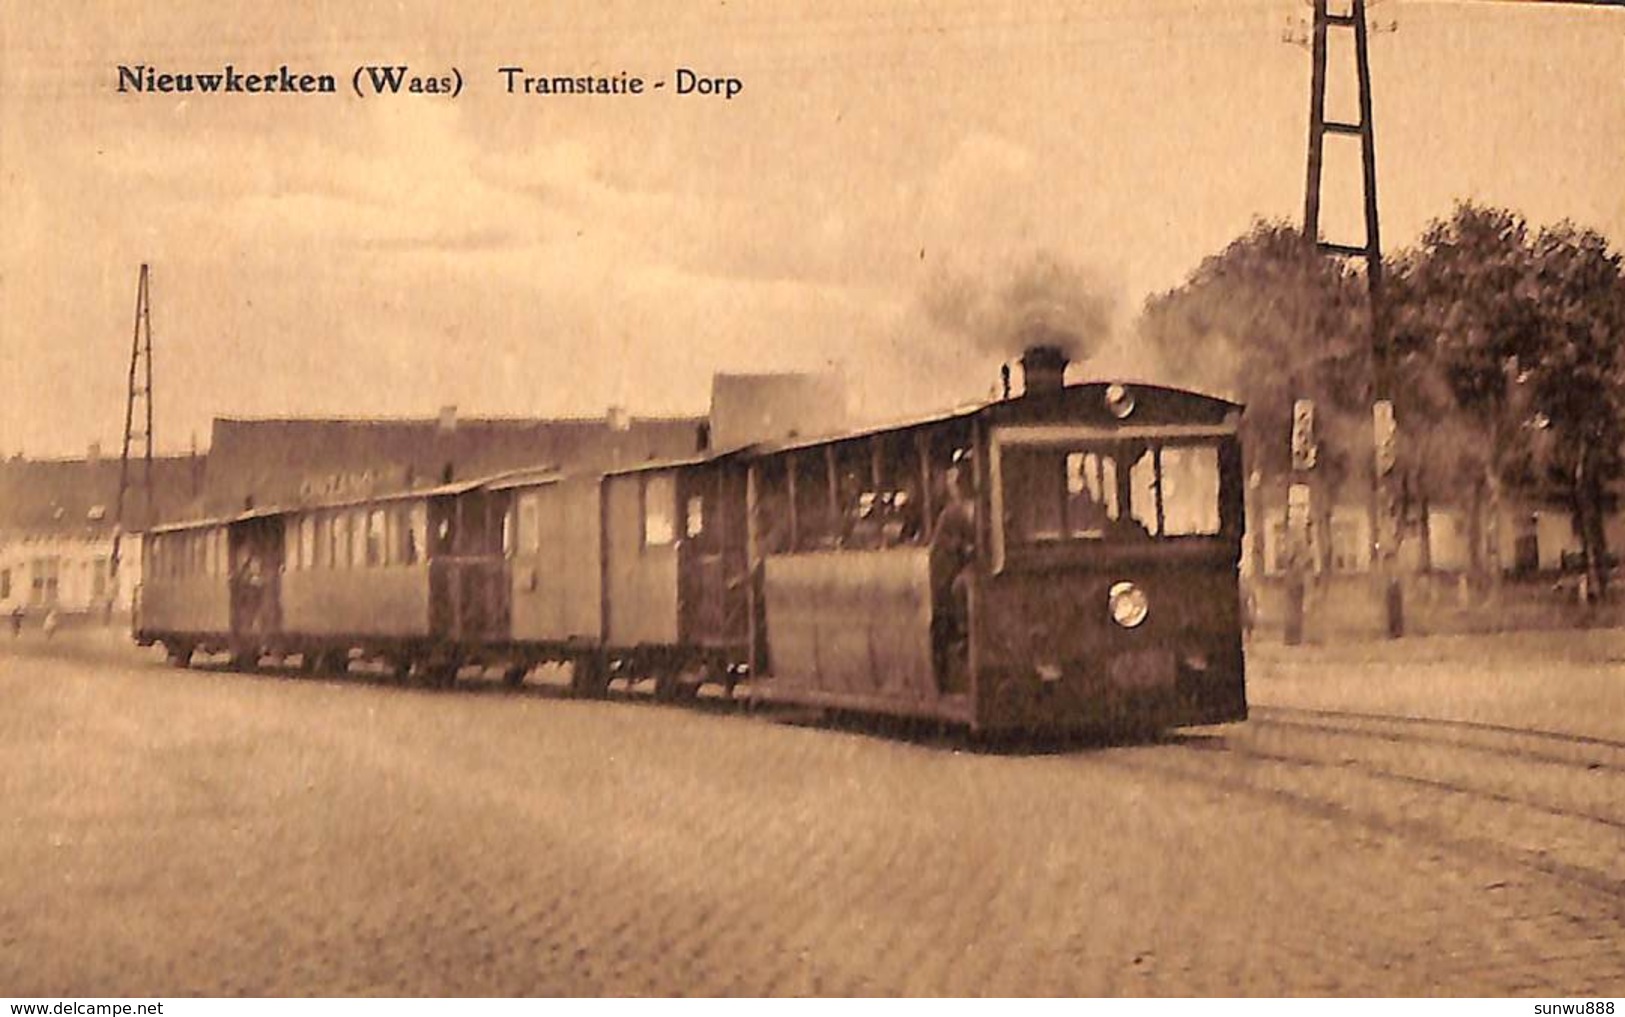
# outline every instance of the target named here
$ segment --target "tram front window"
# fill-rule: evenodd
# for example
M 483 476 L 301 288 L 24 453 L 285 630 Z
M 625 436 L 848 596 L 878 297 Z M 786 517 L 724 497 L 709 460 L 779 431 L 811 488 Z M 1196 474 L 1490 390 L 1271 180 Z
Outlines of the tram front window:
M 1082 448 L 1051 445 L 1004 445 L 1001 460 L 1006 538 L 1013 544 L 1043 545 L 1069 541 L 1130 541 L 1157 537 L 1210 536 L 1220 533 L 1220 472 L 1218 450 L 1214 443 L 1157 444 L 1144 441 Z

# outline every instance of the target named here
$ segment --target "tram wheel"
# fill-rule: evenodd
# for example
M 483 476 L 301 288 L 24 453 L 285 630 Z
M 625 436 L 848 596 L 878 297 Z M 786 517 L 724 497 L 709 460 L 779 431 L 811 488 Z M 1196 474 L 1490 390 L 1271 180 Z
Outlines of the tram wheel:
M 428 687 L 439 689 L 448 689 L 454 687 L 461 666 L 461 662 L 453 660 L 437 662 L 428 665 L 423 669 Z
M 509 688 L 517 688 L 522 686 L 529 668 L 523 665 L 516 664 L 505 669 L 502 675 L 502 683 Z
M 183 644 L 165 644 L 166 662 L 171 666 L 179 668 L 187 668 L 190 664 L 193 651 L 191 646 Z
M 662 668 L 655 673 L 654 680 L 654 689 L 656 701 L 667 702 L 673 702 L 679 698 L 681 685 L 679 673 L 674 669 Z
M 570 687 L 573 694 L 585 698 L 602 698 L 607 694 L 609 685 L 609 673 L 603 659 L 595 654 L 575 657 L 571 663 L 572 671 Z

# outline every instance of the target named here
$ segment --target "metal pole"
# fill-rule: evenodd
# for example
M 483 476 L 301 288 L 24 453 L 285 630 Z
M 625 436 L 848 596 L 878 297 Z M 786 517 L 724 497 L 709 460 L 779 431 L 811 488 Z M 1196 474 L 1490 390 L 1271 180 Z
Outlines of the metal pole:
M 1383 270 L 1379 221 L 1366 0 L 1353 0 L 1353 27 L 1355 35 L 1363 174 L 1367 277 L 1370 306 L 1371 356 L 1373 387 L 1373 494 L 1377 504 L 1374 564 L 1383 601 L 1385 632 L 1389 639 L 1403 636 L 1403 593 L 1396 570 L 1398 531 L 1392 487 L 1393 462 L 1383 451 L 1393 438 L 1383 430 L 1392 423 L 1391 370 L 1386 299 L 1383 287 Z
M 144 479 L 148 488 L 147 513 L 150 517 L 151 453 L 151 393 L 150 335 L 147 343 L 149 354 L 145 375 L 145 392 L 138 383 L 143 347 L 142 339 L 143 325 L 149 320 L 146 311 L 148 299 L 148 265 L 144 263 L 140 267 L 133 320 L 131 352 L 127 376 L 126 411 L 120 461 L 119 483 L 115 506 L 113 544 L 109 563 L 110 582 L 117 584 L 122 554 L 122 537 L 127 523 L 126 514 L 127 497 L 130 480 L 130 456 L 135 424 L 135 403 L 138 395 L 146 395 L 146 447 Z
M 1322 174 L 1327 45 L 1327 0 L 1314 0 L 1311 52 L 1312 63 L 1306 192 L 1305 196 L 1304 239 L 1312 245 L 1318 241 L 1320 196 Z

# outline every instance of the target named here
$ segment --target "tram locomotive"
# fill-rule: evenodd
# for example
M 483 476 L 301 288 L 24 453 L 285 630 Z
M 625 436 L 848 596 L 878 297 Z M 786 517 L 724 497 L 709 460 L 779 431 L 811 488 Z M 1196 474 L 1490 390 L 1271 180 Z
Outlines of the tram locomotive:
M 751 700 L 934 720 L 989 734 L 1180 726 L 1244 720 L 1247 711 L 1238 570 L 1244 521 L 1239 405 L 1212 396 L 1147 384 L 1064 384 L 1065 356 L 1042 346 L 1025 354 L 1025 393 L 902 424 L 766 444 L 588 474 L 535 470 L 352 501 L 253 510 L 228 518 L 155 527 L 148 535 L 135 637 L 143 645 L 162 644 L 175 665 L 199 652 L 228 652 L 244 668 L 270 656 L 314 670 L 340 671 L 355 659 L 387 663 L 400 675 L 447 685 L 463 666 L 500 667 L 513 683 L 542 662 L 568 662 L 575 692 L 598 696 L 616 679 L 652 679 L 662 695 L 690 696 L 703 684 L 744 685 Z

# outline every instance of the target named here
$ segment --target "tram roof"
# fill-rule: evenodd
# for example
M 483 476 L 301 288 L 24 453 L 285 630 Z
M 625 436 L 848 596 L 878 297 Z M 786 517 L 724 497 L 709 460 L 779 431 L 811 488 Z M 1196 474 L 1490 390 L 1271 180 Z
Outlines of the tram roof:
M 884 433 L 905 431 L 973 417 L 990 409 L 1018 402 L 1021 397 L 1011 399 L 992 399 L 962 404 L 949 410 L 865 426 L 822 435 L 792 438 L 750 446 L 747 450 L 755 454 L 775 454 L 870 437 Z M 1236 410 L 1243 409 L 1242 404 L 1206 393 L 1147 382 L 1115 379 L 1098 379 L 1066 385 L 1062 391 L 1075 398 L 1090 389 L 1104 389 L 1111 384 L 1121 384 L 1133 390 L 1154 391 L 1201 400 Z

